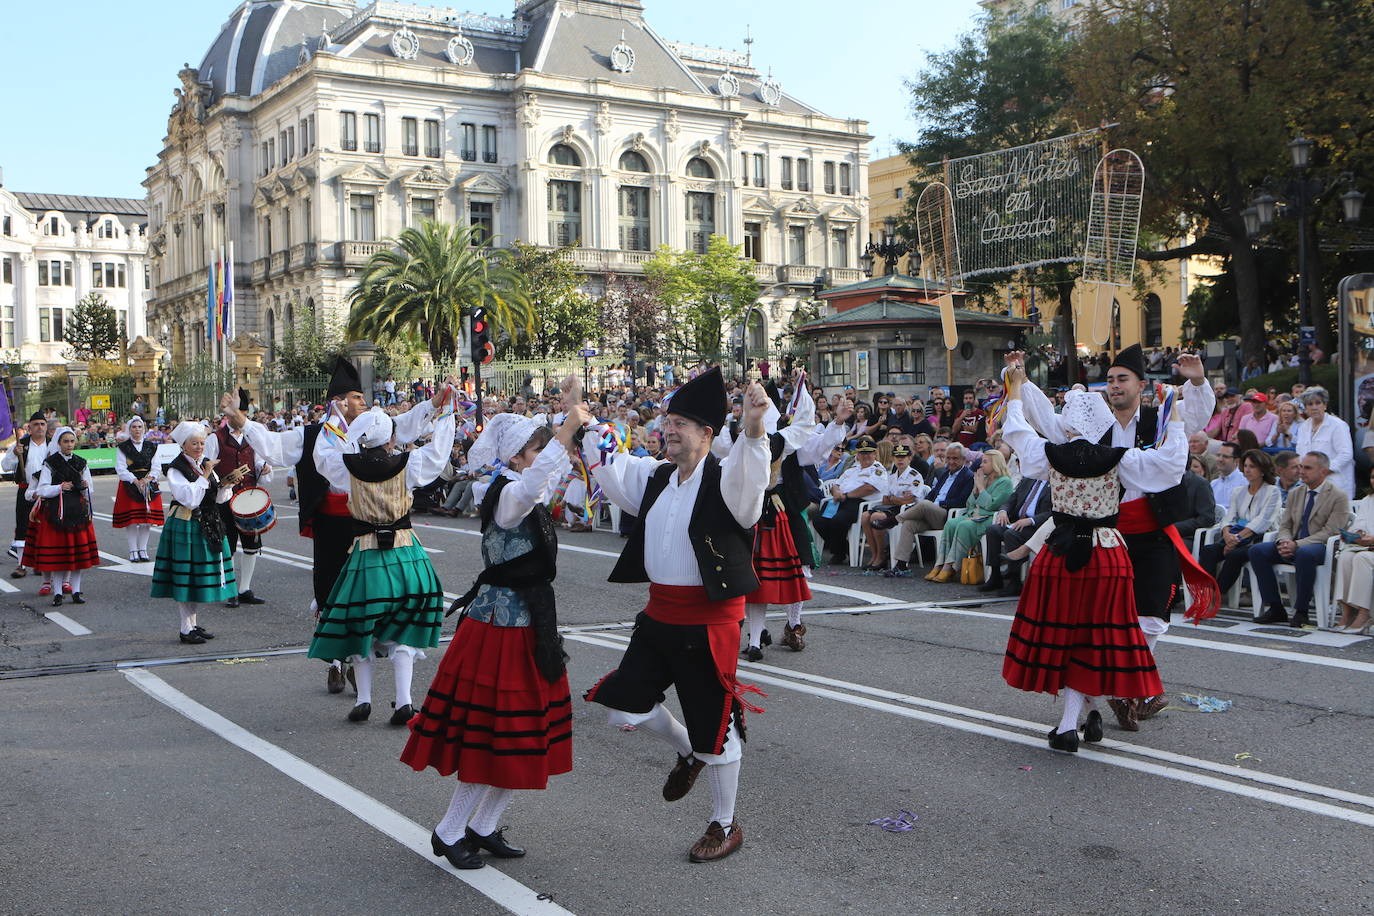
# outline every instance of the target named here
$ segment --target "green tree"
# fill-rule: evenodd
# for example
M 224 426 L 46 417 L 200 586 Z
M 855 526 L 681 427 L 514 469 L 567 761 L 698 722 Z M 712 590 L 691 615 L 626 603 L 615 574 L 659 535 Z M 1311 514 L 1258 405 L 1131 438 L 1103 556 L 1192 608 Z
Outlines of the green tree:
M 120 348 L 121 334 L 115 311 L 99 293 L 91 292 L 79 301 L 70 320 L 65 326 L 63 335 L 69 346 L 66 354 L 70 359 L 87 360 L 103 358 Z
M 671 324 L 662 301 L 660 280 L 654 277 L 641 277 L 619 274 L 608 279 L 605 294 L 598 304 L 599 344 L 604 351 L 633 342 L 639 357 L 657 357 L 668 336 Z
M 659 295 L 670 321 L 669 337 L 676 350 L 693 354 L 707 362 L 719 362 L 726 327 L 740 322 L 748 308 L 757 301 L 758 283 L 748 263 L 742 259 L 742 246 L 732 246 L 724 236 L 711 235 L 705 253 L 675 251 L 664 245 L 644 266 L 644 275 L 658 287 Z
M 486 306 L 493 330 L 513 340 L 533 330 L 534 318 L 520 275 L 510 267 L 511 254 L 503 249 L 489 249 L 474 244 L 474 229 L 427 221 L 403 231 L 393 243 L 372 257 L 349 296 L 350 312 L 346 331 L 351 339 L 369 338 L 382 344 L 410 333 L 420 338 L 436 364 L 451 364 L 459 352 L 465 315 L 475 306 Z
M 509 267 L 521 277 L 533 316 L 533 323 L 528 333 L 521 333 L 509 346 L 509 353 L 518 358 L 538 358 L 573 352 L 589 340 L 595 340 L 601 332 L 596 302 L 581 291 L 582 276 L 560 250 L 551 250 L 515 241 Z
M 337 323 L 318 315 L 312 309 L 301 307 L 294 313 L 296 322 L 286 328 L 281 342 L 275 349 L 273 367 L 282 378 L 297 378 L 331 371 L 336 356 L 343 354 L 346 349 L 342 330 Z

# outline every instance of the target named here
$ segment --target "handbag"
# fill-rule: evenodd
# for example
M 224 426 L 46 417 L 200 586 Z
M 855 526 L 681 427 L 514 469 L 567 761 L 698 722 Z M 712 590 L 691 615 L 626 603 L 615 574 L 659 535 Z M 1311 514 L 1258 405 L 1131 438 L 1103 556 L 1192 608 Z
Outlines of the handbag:
M 979 546 L 974 546 L 961 562 L 960 571 L 960 583 L 967 585 L 982 585 L 984 581 L 984 567 Z

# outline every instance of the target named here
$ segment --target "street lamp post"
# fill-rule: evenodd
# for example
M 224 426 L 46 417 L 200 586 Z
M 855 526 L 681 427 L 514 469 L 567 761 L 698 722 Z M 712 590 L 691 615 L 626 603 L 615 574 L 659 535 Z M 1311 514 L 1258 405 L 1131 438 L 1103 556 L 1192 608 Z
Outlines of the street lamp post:
M 866 276 L 871 278 L 876 260 L 880 258 L 884 261 L 884 275 L 895 274 L 898 260 L 914 249 L 910 244 L 896 235 L 896 219 L 888 216 L 884 221 L 884 234 L 876 244 L 871 236 L 860 259 Z

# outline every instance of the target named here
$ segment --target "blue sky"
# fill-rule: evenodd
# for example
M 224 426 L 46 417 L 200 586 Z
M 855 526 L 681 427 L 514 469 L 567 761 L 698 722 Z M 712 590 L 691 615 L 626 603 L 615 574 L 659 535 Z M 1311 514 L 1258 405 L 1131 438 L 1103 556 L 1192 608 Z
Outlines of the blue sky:
M 235 5 L 234 0 L 143 0 L 133 3 L 104 0 L 65 0 L 53 4 L 10 1 L 0 19 L 0 80 L 3 115 L 0 126 L 0 164 L 9 190 L 143 198 L 143 171 L 156 160 L 182 62 L 196 66 Z M 926 51 L 944 49 L 976 22 L 977 0 L 869 0 L 848 4 L 821 0 L 644 0 L 647 21 L 667 39 L 742 50 L 747 25 L 752 29 L 754 60 L 772 71 L 788 92 L 832 115 L 869 120 L 874 159 L 895 152 L 895 143 L 915 135 L 903 82 L 923 66 Z M 420 4 L 509 16 L 513 0 L 473 0 L 467 2 Z

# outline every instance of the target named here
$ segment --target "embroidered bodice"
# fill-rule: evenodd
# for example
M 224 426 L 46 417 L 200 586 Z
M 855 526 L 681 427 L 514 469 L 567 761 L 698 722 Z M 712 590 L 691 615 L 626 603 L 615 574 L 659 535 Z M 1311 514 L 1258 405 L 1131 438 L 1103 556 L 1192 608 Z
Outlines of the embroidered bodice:
M 1115 515 L 1119 510 L 1121 489 L 1117 468 L 1113 468 L 1102 476 L 1084 478 L 1070 477 L 1052 469 L 1050 473 L 1051 502 L 1053 511 L 1082 518 L 1095 519 Z
M 467 610 L 468 617 L 496 626 L 525 627 L 531 624 L 529 611 L 519 593 L 510 588 L 483 584 Z M 516 527 L 511 529 L 503 528 L 492 521 L 483 534 L 481 548 L 484 564 L 490 566 L 520 557 L 535 549 L 539 536 L 537 523 L 531 513 Z

